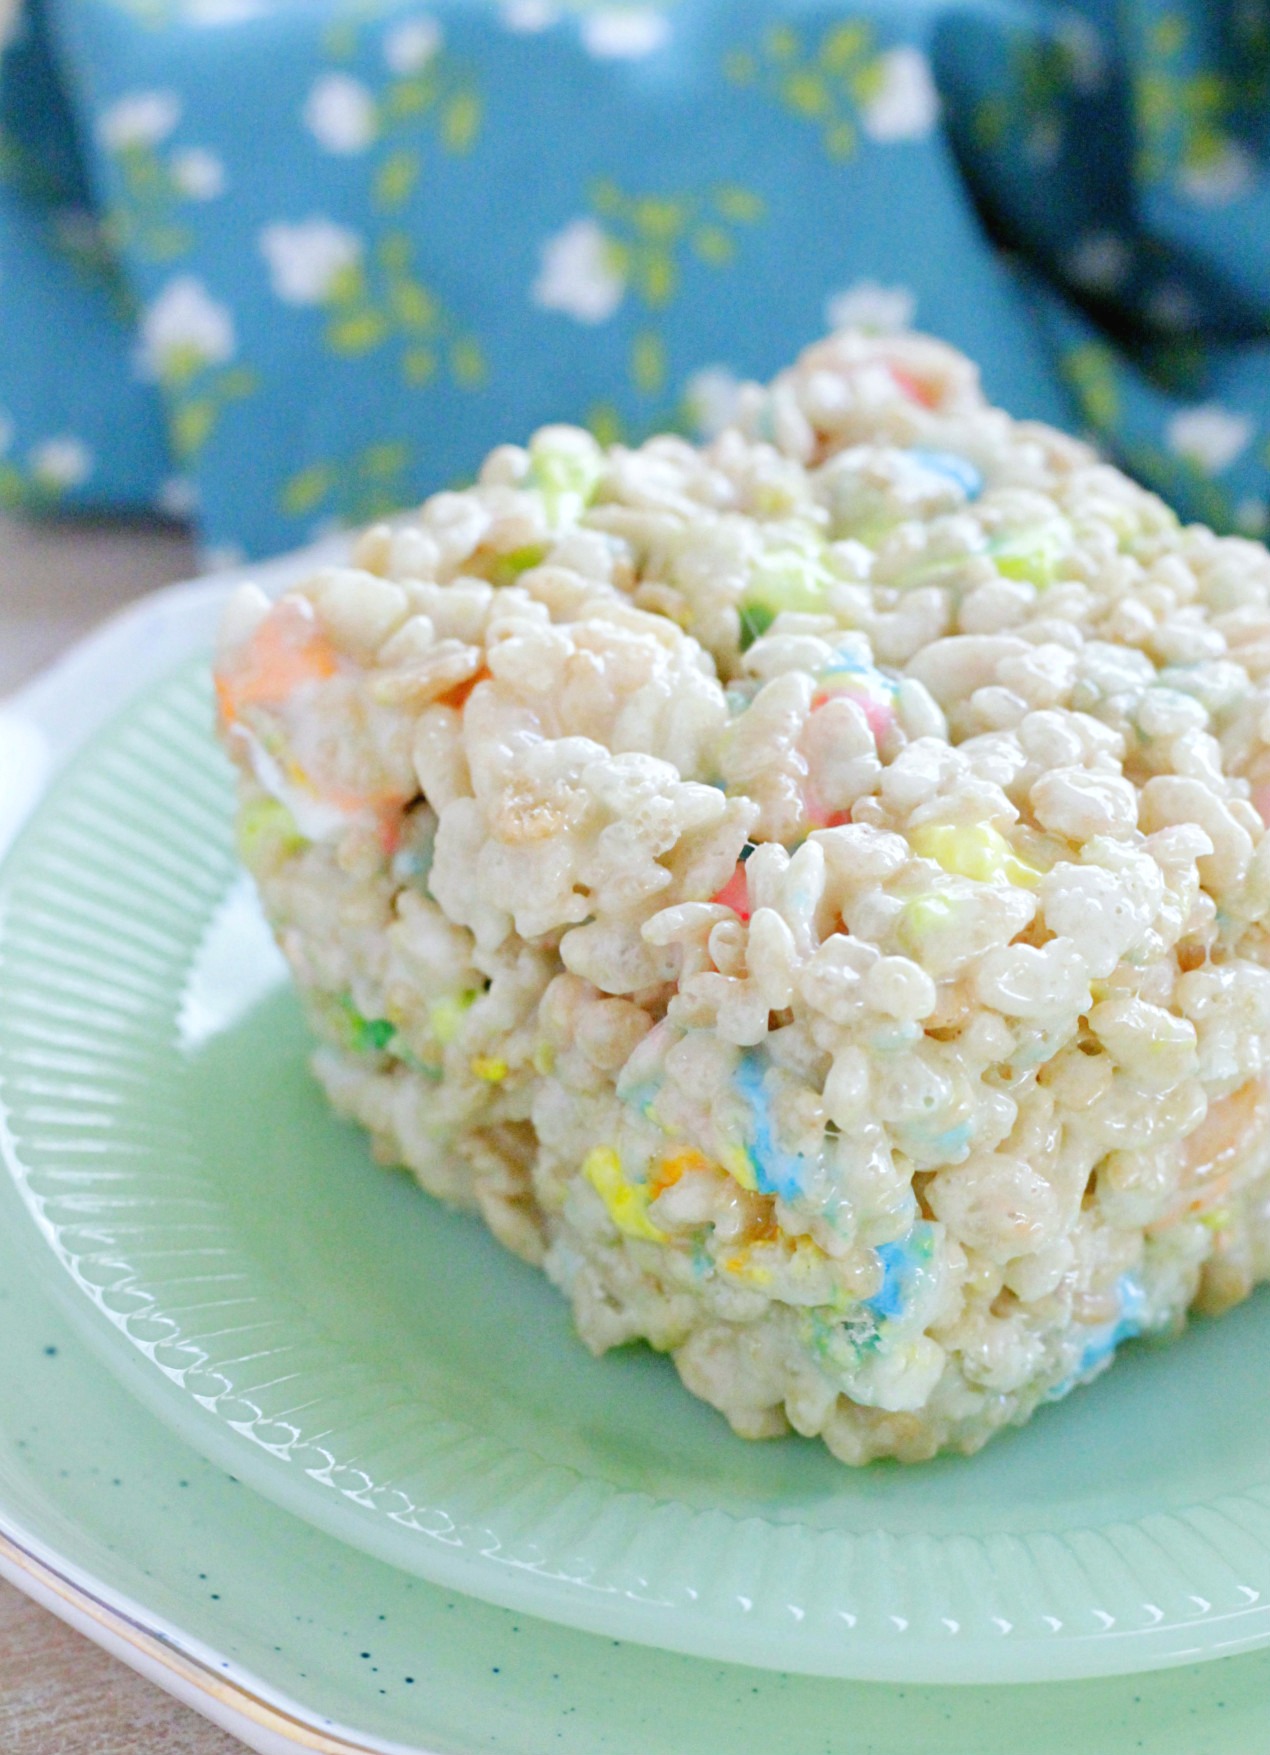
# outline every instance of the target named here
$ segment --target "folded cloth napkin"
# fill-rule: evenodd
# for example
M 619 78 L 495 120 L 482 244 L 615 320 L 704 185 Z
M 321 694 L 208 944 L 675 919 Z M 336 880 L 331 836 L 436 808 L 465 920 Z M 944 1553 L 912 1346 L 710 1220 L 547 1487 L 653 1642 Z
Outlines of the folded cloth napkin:
M 552 419 L 588 422 L 607 437 L 639 438 L 660 427 L 705 432 L 725 421 L 738 378 L 767 374 L 830 323 L 928 327 L 978 358 L 990 396 L 1018 412 L 1082 428 L 1191 515 L 1257 534 L 1270 517 L 1270 0 L 675 0 L 28 0 L 0 65 L 0 503 L 192 514 L 211 559 L 272 552 L 466 479 L 489 447 Z

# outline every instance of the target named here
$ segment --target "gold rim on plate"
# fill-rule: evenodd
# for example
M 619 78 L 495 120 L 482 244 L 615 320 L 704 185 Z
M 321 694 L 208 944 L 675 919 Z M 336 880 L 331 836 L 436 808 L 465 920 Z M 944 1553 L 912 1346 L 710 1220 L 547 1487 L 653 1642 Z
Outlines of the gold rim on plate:
M 64 1620 L 85 1619 L 107 1639 L 123 1644 L 147 1668 L 157 1668 L 188 1690 L 192 1690 L 274 1736 L 288 1739 L 295 1748 L 318 1755 L 382 1755 L 383 1748 L 326 1732 L 221 1674 L 208 1664 L 105 1601 L 29 1551 L 0 1524 L 0 1571 Z

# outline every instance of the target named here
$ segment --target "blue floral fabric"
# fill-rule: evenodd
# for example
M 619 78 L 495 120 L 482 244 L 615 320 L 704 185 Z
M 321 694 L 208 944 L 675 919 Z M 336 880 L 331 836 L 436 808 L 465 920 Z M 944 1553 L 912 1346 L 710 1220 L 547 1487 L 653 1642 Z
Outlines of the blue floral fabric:
M 195 516 L 210 558 L 268 554 L 467 479 L 490 446 L 562 418 L 632 441 L 662 427 L 706 433 L 726 420 L 738 378 L 768 375 L 829 325 L 851 321 L 882 330 L 915 321 L 975 356 L 991 396 L 1015 411 L 1083 430 L 1190 514 L 1258 535 L 1270 524 L 1270 0 L 401 0 L 30 0 L 0 66 L 0 505 L 162 511 Z

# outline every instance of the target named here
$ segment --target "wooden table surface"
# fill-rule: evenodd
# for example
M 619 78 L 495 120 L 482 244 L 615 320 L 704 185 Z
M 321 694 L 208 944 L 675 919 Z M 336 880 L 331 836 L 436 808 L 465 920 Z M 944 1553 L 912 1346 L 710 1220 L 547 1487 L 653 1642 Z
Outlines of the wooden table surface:
M 241 1755 L 242 1745 L 139 1677 L 0 1580 L 0 1755 Z M 0 697 L 9 692 L 98 621 L 135 595 L 195 572 L 194 554 L 186 536 L 170 529 L 87 525 L 41 526 L 0 518 Z
M 0 1747 L 6 1755 L 243 1755 L 243 1745 L 126 1668 L 0 1580 Z

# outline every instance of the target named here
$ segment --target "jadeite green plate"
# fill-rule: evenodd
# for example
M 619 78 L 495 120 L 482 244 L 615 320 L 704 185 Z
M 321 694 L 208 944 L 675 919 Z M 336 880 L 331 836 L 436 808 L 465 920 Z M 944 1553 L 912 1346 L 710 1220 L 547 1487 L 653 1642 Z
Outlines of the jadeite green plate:
M 228 773 L 210 738 L 206 675 L 195 663 L 145 693 L 91 740 L 39 806 L 0 873 L 0 1115 L 7 1176 L 0 1178 L 0 1228 L 111 1368 L 183 1441 L 319 1530 L 423 1580 L 592 1632 L 689 1653 L 812 1674 L 926 1681 L 1010 1681 L 1123 1672 L 1235 1651 L 1270 1639 L 1270 1400 L 1263 1388 L 1269 1306 L 1262 1298 L 1162 1350 L 1131 1349 L 1110 1375 L 973 1458 L 851 1472 L 801 1440 L 747 1446 L 681 1388 L 669 1363 L 644 1350 L 590 1359 L 548 1283 L 499 1249 L 481 1229 L 372 1165 L 360 1136 L 331 1118 L 305 1070 L 306 1041 L 295 1005 L 230 850 Z
M 1270 1652 L 1128 1679 L 996 1688 L 889 1687 L 772 1675 L 591 1637 L 447 1593 L 342 1546 L 231 1481 L 143 1412 L 70 1327 L 48 1291 L 52 1260 L 20 1225 L 0 1225 L 0 1570 L 136 1666 L 269 1755 L 295 1751 L 426 1751 L 428 1755 L 722 1755 L 1132 1755 L 1265 1755 Z M 0 716 L 0 804 L 21 811 L 15 761 L 31 791 L 108 705 L 125 698 L 138 673 L 204 636 L 217 591 L 185 590 L 139 607 L 26 699 L 26 717 Z
M 350 1550 L 235 1483 L 135 1405 L 49 1298 L 47 1265 L 21 1231 L 0 1227 L 0 1570 L 110 1649 L 268 1755 L 293 1751 L 425 1751 L 430 1755 L 919 1755 L 1265 1755 L 1270 1652 L 1139 1677 L 998 1688 L 901 1687 L 793 1677 L 669 1654 L 576 1632 L 447 1592 Z

